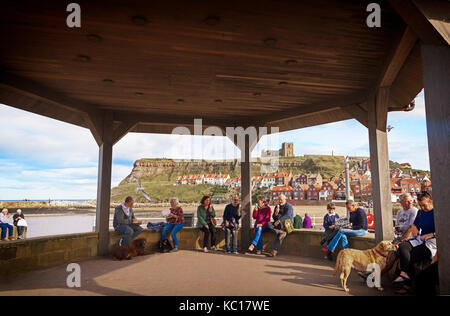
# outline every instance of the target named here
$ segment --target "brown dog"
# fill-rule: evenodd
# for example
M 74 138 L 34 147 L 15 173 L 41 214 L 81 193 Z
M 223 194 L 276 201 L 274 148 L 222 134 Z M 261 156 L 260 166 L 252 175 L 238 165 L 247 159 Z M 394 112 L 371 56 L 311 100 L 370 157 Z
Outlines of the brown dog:
M 341 285 L 347 293 L 349 290 L 346 285 L 347 279 L 350 274 L 352 267 L 360 271 L 366 271 L 369 264 L 374 263 L 378 264 L 381 272 L 386 264 L 386 257 L 391 250 L 395 250 L 395 246 L 389 241 L 382 241 L 374 248 L 366 250 L 360 250 L 348 248 L 340 251 L 337 257 L 333 275 L 335 275 L 339 269 L 340 273 L 340 277 Z M 383 289 L 378 286 L 379 291 Z
M 130 243 L 129 244 L 124 246 L 120 246 L 115 249 L 113 253 L 113 258 L 117 260 L 130 260 L 132 257 L 144 255 L 145 253 L 146 238 L 140 238 L 134 240 Z

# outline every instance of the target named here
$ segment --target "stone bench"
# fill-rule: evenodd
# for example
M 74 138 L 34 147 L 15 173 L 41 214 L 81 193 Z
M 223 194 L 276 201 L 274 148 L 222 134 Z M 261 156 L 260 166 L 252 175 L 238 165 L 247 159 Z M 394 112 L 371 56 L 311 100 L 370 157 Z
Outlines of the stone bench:
M 0 242 L 0 275 L 14 271 L 21 271 L 47 267 L 67 263 L 76 262 L 97 256 L 98 233 L 83 233 L 34 238 L 20 240 Z M 294 255 L 310 257 L 323 258 L 324 254 L 321 252 L 320 241 L 323 236 L 324 232 L 310 229 L 300 229 L 293 232 L 285 239 L 279 251 L 280 255 Z M 200 250 L 202 246 L 203 234 L 198 228 L 184 228 L 177 234 L 180 250 Z M 374 247 L 375 243 L 373 234 L 367 234 L 366 236 L 349 238 L 350 247 L 360 249 L 366 249 Z M 160 233 L 145 229 L 139 237 L 147 238 L 148 251 L 152 252 L 157 251 L 157 245 L 160 238 Z M 263 250 L 269 252 L 272 248 L 275 234 L 271 232 L 264 232 L 263 237 Z M 216 238 L 216 246 L 220 249 L 225 249 L 225 235 L 223 230 L 218 228 Z M 118 244 L 122 234 L 110 231 L 110 250 L 112 251 Z M 238 230 L 238 242 L 240 249 L 244 250 L 249 246 L 240 247 L 240 233 Z

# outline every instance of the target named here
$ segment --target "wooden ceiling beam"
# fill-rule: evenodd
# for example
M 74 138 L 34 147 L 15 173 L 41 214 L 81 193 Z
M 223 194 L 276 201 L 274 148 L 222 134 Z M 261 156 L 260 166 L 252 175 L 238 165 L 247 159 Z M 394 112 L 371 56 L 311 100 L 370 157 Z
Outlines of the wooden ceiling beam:
M 96 106 L 77 101 L 66 97 L 62 94 L 26 78 L 4 72 L 0 74 L 0 85 L 15 91 L 19 95 L 25 95 L 31 98 L 34 98 L 42 102 L 46 102 L 50 105 L 61 107 L 72 111 L 86 113 L 99 114 Z
M 406 26 L 402 33 L 398 42 L 391 51 L 384 68 L 380 77 L 380 81 L 378 86 L 382 87 L 391 86 L 397 77 L 397 76 L 411 52 L 417 41 L 418 37 L 413 31 L 410 26 Z
M 418 7 L 410 0 L 389 0 L 389 3 L 391 6 L 404 21 L 415 32 L 422 42 L 426 44 L 439 45 L 449 45 L 446 41 L 431 23 L 428 19 Z M 446 1 L 442 1 L 442 5 L 443 3 Z
M 315 114 L 330 112 L 340 109 L 342 106 L 346 106 L 352 104 L 363 102 L 365 98 L 366 93 L 358 93 L 338 99 L 337 97 L 336 101 L 323 102 L 327 104 L 316 104 L 304 105 L 281 111 L 279 114 L 258 116 L 251 120 L 259 124 L 263 126 L 268 124 L 272 126 L 277 123 L 281 123 L 285 121 L 303 117 Z
M 346 107 L 341 107 L 341 109 L 348 113 L 359 122 L 366 127 L 368 127 L 368 112 L 358 104 L 353 104 L 355 105 L 344 106 Z
M 435 29 L 448 44 L 450 44 L 450 2 L 447 0 L 413 0 L 416 6 L 427 19 Z

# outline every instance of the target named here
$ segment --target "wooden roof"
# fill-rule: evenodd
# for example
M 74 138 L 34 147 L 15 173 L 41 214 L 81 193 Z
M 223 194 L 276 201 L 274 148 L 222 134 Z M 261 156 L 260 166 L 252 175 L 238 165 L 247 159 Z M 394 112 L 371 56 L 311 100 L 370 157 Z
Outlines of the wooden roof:
M 186 1 L 176 0 L 154 1 L 106 1 L 77 1 L 81 7 L 81 28 L 67 28 L 66 23 L 66 1 L 2 1 L 0 48 L 0 102 L 87 128 L 98 113 L 111 113 L 114 121 L 137 120 L 130 131 L 170 133 L 174 126 L 193 125 L 193 118 L 202 118 L 204 126 L 279 126 L 281 131 L 357 117 L 363 124 L 367 97 L 380 85 L 391 85 L 390 104 L 392 108 L 408 105 L 423 87 L 418 37 L 390 5 L 382 2 L 382 28 L 366 27 L 366 1 L 309 0 L 305 1 Z

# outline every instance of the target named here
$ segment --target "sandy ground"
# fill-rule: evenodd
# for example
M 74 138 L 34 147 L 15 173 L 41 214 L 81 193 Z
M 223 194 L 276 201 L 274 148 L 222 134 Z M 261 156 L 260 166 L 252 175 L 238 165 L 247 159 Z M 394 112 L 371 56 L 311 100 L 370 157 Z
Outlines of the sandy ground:
M 332 275 L 333 263 L 324 260 L 294 256 L 280 256 L 276 258 L 254 255 L 227 255 L 221 251 L 206 253 L 186 250 L 167 254 L 154 254 L 136 258 L 130 261 L 114 261 L 109 258 L 97 258 L 81 262 L 81 289 L 69 289 L 66 284 L 67 273 L 65 265 L 19 274 L 0 282 L 0 296 L 7 295 L 132 295 L 209 296 L 214 295 L 237 296 L 320 295 L 328 296 L 357 295 L 393 295 L 391 288 L 382 292 L 367 287 L 353 270 L 347 283 L 351 293 L 345 293 L 340 287 L 338 278 Z

